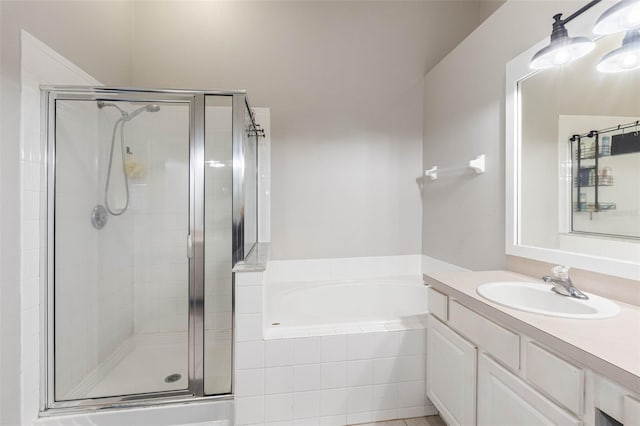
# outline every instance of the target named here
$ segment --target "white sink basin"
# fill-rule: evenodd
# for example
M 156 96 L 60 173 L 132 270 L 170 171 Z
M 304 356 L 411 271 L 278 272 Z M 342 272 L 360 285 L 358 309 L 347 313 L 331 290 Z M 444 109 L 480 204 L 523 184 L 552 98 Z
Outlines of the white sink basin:
M 589 300 L 582 300 L 557 294 L 551 290 L 552 285 L 524 282 L 495 282 L 480 285 L 476 291 L 486 299 L 511 308 L 534 313 L 559 317 L 579 319 L 599 319 L 612 317 L 618 314 L 620 310 L 618 305 L 607 299 L 587 293 Z

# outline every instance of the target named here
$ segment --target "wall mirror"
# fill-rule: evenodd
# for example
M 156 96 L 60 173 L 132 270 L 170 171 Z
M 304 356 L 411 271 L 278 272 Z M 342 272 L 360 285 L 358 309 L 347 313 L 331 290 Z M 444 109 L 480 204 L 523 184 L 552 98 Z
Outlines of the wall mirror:
M 529 67 L 529 62 L 534 53 L 549 42 L 545 39 L 507 64 L 507 150 L 507 215 L 506 244 L 507 254 L 567 265 L 627 278 L 640 279 L 640 69 L 617 73 L 600 73 L 596 65 L 605 54 L 621 46 L 624 33 L 597 38 L 595 49 L 586 56 L 563 66 L 534 72 Z M 608 5 L 603 5 L 581 16 L 568 28 L 571 34 L 593 36 L 591 30 L 596 19 Z

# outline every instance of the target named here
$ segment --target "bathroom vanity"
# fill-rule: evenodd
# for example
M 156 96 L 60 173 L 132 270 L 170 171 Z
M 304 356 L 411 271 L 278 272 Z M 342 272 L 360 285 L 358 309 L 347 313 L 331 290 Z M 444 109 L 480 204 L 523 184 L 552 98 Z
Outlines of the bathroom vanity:
M 601 319 L 568 319 L 521 311 L 491 302 L 478 294 L 477 288 L 484 283 L 512 281 L 542 283 L 528 276 L 504 271 L 435 273 L 425 277 L 429 290 L 429 316 L 427 346 L 427 395 L 438 409 L 443 419 L 450 425 L 485 425 L 490 426 L 525 425 L 640 425 L 640 308 L 618 302 L 620 312 L 613 317 Z

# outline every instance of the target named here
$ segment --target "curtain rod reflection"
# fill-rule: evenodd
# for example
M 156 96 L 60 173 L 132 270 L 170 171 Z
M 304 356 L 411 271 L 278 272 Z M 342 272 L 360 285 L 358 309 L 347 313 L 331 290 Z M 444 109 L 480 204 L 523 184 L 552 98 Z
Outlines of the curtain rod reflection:
M 612 132 L 634 127 L 636 128 L 636 134 L 638 131 L 637 129 L 640 125 L 640 119 L 632 122 L 611 127 L 600 130 L 592 130 L 586 133 L 582 134 L 576 134 L 571 136 L 570 141 L 573 142 L 582 138 L 586 137 L 590 138 L 594 137 L 599 134 Z

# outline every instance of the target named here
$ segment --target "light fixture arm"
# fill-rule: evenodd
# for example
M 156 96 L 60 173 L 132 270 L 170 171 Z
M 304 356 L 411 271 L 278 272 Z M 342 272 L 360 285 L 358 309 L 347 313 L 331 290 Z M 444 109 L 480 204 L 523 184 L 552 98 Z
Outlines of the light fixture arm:
M 568 23 L 569 22 L 582 14 L 594 6 L 602 1 L 603 0 L 592 0 L 584 6 L 576 11 L 565 19 L 561 20 L 560 18 L 562 14 L 555 15 L 553 19 L 556 19 L 556 23 L 554 23 L 554 29 L 557 22 L 559 22 L 563 25 Z M 558 17 L 557 19 L 555 18 Z

